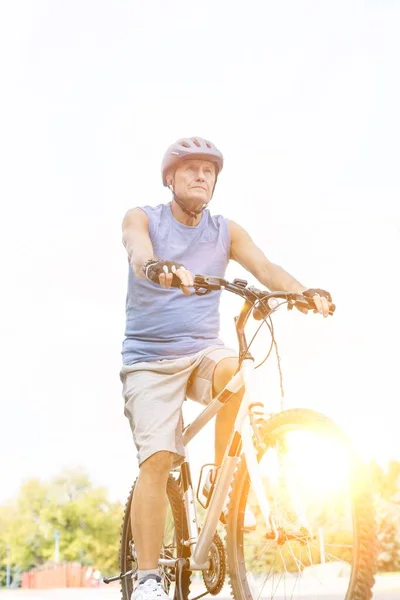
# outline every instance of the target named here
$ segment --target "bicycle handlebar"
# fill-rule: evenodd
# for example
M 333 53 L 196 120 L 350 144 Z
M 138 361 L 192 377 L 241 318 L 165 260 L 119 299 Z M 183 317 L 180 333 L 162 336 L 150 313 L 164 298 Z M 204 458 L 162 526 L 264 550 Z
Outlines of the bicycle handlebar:
M 253 306 L 257 304 L 253 311 L 253 315 L 256 320 L 260 320 L 266 317 L 277 305 L 271 305 L 271 301 L 281 299 L 287 301 L 289 310 L 298 305 L 308 310 L 315 310 L 316 306 L 312 298 L 309 298 L 300 293 L 279 291 L 273 292 L 258 289 L 253 286 L 248 286 L 247 280 L 235 279 L 231 282 L 219 277 L 197 274 L 194 279 L 194 286 L 196 295 L 204 295 L 214 291 L 225 289 L 242 297 Z M 332 304 L 329 314 L 333 314 L 336 307 Z

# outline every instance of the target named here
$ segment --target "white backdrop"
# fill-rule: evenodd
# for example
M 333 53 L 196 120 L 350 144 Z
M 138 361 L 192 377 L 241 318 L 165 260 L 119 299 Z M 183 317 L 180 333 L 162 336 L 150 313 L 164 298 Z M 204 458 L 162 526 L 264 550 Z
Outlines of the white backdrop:
M 0 453 L 2 457 L 0 500 L 13 496 L 26 477 L 49 477 L 65 466 L 84 466 L 96 483 L 107 485 L 113 498 L 124 498 L 137 467 L 128 424 L 124 417 L 118 373 L 123 332 L 127 266 L 119 225 L 128 207 L 169 201 L 169 193 L 161 186 L 160 163 L 165 148 L 180 136 L 198 135 L 209 138 L 223 151 L 226 162 L 210 209 L 244 225 L 269 258 L 307 285 L 330 289 L 338 308 L 332 320 L 281 311 L 275 321 L 289 406 L 312 406 L 337 418 L 354 436 L 365 456 L 384 461 L 400 455 L 398 439 L 398 381 L 400 214 L 399 154 L 399 4 L 387 2 L 239 2 L 131 1 L 78 0 L 67 2 L 15 0 L 0 6 L 0 147 L 2 220 L 0 233 L 2 309 L 0 314 L 1 414 Z M 277 372 L 273 361 L 260 375 L 260 394 L 273 405 L 280 398 Z M 234 343 L 233 317 L 240 307 L 239 301 L 226 295 L 222 302 L 222 335 L 229 345 Z M 212 427 L 191 453 L 197 461 L 211 458 Z M 228 276 L 243 276 L 245 272 L 232 263 Z M 256 345 L 259 359 L 269 339 L 264 333 L 264 345 Z M 188 420 L 198 410 L 188 406 Z

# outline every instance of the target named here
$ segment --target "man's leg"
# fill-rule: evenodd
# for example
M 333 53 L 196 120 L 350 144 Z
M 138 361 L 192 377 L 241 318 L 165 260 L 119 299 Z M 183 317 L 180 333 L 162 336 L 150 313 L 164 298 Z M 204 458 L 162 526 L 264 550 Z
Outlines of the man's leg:
M 233 428 L 236 417 L 244 391 L 243 388 L 229 400 L 226 406 L 222 408 L 216 417 L 215 434 L 215 463 L 219 466 L 222 462 L 226 447 Z M 238 359 L 234 357 L 227 357 L 216 364 L 213 375 L 213 394 L 214 396 L 222 390 L 236 372 L 238 365 Z
M 121 378 L 123 382 L 124 412 L 129 420 L 140 464 L 140 471 L 134 492 L 131 511 L 132 532 L 138 561 L 138 580 L 130 600 L 167 600 L 167 596 L 163 588 L 162 574 L 158 564 L 165 526 L 165 519 L 167 507 L 166 490 L 168 475 L 174 463 L 184 459 L 185 454 L 183 445 L 181 412 L 190 371 L 191 363 L 188 358 L 183 359 L 137 363 L 133 365 L 124 366 L 121 371 Z
M 167 479 L 173 462 L 173 453 L 165 451 L 158 451 L 142 463 L 138 479 L 135 487 L 131 511 L 132 532 L 138 559 L 138 567 L 139 571 L 158 569 L 158 562 L 164 531 L 167 505 L 166 494 Z

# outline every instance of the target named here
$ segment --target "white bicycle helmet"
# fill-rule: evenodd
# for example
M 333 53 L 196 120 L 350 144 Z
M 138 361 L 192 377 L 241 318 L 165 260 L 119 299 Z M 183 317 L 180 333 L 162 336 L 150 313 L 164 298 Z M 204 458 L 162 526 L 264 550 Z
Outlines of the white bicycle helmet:
M 191 159 L 201 159 L 209 161 L 216 165 L 216 177 L 223 168 L 223 157 L 221 152 L 211 142 L 199 137 L 193 137 L 191 138 L 182 138 L 177 141 L 168 148 L 164 155 L 162 163 L 162 177 L 163 185 L 168 186 L 166 176 L 168 171 L 177 167 L 181 161 Z

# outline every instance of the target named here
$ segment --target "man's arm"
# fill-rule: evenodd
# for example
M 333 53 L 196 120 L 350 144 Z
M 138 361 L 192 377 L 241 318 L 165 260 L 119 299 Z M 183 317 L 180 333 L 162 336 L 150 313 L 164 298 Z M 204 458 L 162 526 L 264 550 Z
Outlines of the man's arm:
M 136 276 L 141 278 L 145 278 L 142 269 L 143 264 L 150 259 L 155 258 L 152 243 L 150 238 L 148 225 L 149 223 L 148 217 L 144 211 L 138 208 L 128 210 L 124 218 L 122 223 L 123 239 L 123 243 L 127 251 L 130 263 Z
M 243 228 L 233 221 L 228 222 L 231 240 L 230 257 L 238 262 L 246 269 L 250 272 L 264 285 L 271 291 L 284 291 L 303 292 L 306 290 L 313 294 L 313 298 L 317 312 L 327 317 L 332 306 L 330 295 L 328 299 L 324 294 L 320 295 L 321 290 L 310 290 L 301 284 L 282 268 L 274 264 L 269 261 Z M 308 311 L 299 307 L 300 312 L 306 312 Z
M 136 276 L 140 278 L 146 278 L 143 272 L 143 265 L 150 259 L 160 262 L 159 259 L 165 257 L 155 257 L 152 242 L 149 233 L 149 222 L 147 214 L 139 208 L 135 208 L 128 211 L 125 216 L 122 223 L 123 237 L 123 243 L 126 248 L 131 266 Z M 174 272 L 181 282 L 181 290 L 186 296 L 191 294 L 190 286 L 193 286 L 193 277 L 189 271 L 181 264 Z M 173 281 L 173 272 L 168 272 L 168 268 L 167 271 L 161 272 L 158 277 L 158 283 L 165 288 L 170 288 Z
M 228 221 L 229 231 L 231 240 L 230 257 L 241 265 L 256 277 L 258 281 L 267 287 L 270 291 L 296 291 L 301 292 L 307 289 L 281 267 L 269 261 L 259 247 L 253 241 L 247 232 L 239 225 L 232 221 Z

